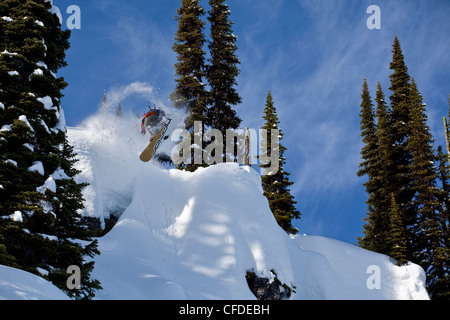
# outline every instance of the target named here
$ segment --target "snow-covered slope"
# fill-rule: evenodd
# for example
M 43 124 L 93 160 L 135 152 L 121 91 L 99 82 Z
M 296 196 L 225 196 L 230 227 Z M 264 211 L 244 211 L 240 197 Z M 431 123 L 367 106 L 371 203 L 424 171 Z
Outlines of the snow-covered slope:
M 273 270 L 281 282 L 296 290 L 290 299 L 429 299 L 424 286 L 425 274 L 421 268 L 414 264 L 398 267 L 386 256 L 370 252 L 349 244 L 321 237 L 300 235 L 291 238 L 278 226 L 269 209 L 267 200 L 262 194 L 261 177 L 255 170 L 235 164 L 221 164 L 198 170 L 194 173 L 162 168 L 155 164 L 143 163 L 139 160 L 139 154 L 146 146 L 148 137 L 140 136 L 139 119 L 126 113 L 120 119 L 103 112 L 89 119 L 79 127 L 68 129 L 69 139 L 78 155 L 79 181 L 91 183 L 84 191 L 86 208 L 81 214 L 103 220 L 113 214 L 121 217 L 111 232 L 99 239 L 100 255 L 95 257 L 96 264 L 92 276 L 100 280 L 103 288 L 95 294 L 100 299 L 255 299 L 247 285 L 245 277 L 247 271 L 253 271 L 259 276 L 274 279 Z M 63 299 L 67 296 L 44 280 L 25 272 L 0 266 L 0 299 Z
M 78 168 L 82 171 L 78 180 L 89 182 L 90 186 L 85 189 L 86 207 L 84 215 L 104 219 L 112 213 L 120 216 L 118 223 L 107 235 L 99 239 L 100 256 L 95 257 L 96 263 L 93 276 L 101 281 L 103 289 L 96 294 L 98 299 L 255 299 L 245 280 L 245 273 L 252 270 L 261 276 L 273 279 L 275 271 L 281 282 L 297 288 L 291 299 L 429 299 L 424 286 L 425 274 L 417 265 L 398 267 L 386 256 L 366 251 L 358 247 L 323 237 L 303 236 L 290 237 L 278 226 L 269 209 L 267 200 L 262 193 L 260 176 L 255 170 L 235 164 L 216 165 L 193 173 L 164 169 L 155 164 L 141 163 L 138 156 L 149 141 L 139 133 L 139 120 L 127 113 L 121 118 L 105 114 L 92 117 L 78 128 L 68 128 L 69 139 L 79 156 Z
M 365 250 L 343 242 L 327 238 L 314 236 L 299 236 L 292 239 L 300 249 L 311 251 L 324 257 L 326 261 L 320 262 L 327 266 L 326 275 L 332 279 L 323 285 L 327 294 L 324 298 L 341 299 L 390 299 L 405 300 L 430 299 L 424 287 L 425 281 L 425 274 L 422 268 L 414 264 L 399 267 L 387 256 Z M 310 279 L 307 278 L 307 285 L 311 285 Z M 308 267 L 318 267 L 313 264 Z
M 24 271 L 0 265 L 0 300 L 69 300 L 68 296 L 52 284 L 40 277 Z

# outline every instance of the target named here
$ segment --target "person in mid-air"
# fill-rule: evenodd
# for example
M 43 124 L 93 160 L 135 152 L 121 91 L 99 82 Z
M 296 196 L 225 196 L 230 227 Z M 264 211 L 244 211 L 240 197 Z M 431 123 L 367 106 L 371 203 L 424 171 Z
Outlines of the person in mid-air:
M 156 135 L 161 128 L 165 120 L 165 115 L 164 111 L 154 108 L 148 107 L 150 108 L 149 112 L 144 115 L 142 120 L 141 127 L 141 132 L 144 136 L 147 130 L 150 134 L 151 138 Z

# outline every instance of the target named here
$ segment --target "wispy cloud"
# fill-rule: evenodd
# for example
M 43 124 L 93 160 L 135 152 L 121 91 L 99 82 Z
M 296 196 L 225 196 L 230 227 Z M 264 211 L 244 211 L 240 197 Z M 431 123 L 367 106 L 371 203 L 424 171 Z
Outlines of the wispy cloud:
M 111 41 L 115 47 L 115 51 L 107 53 L 115 58 L 118 72 L 123 75 L 129 80 L 138 80 L 145 79 L 154 83 L 163 85 L 173 78 L 173 67 L 175 60 L 175 56 L 172 50 L 172 46 L 176 24 L 173 22 L 173 29 L 159 24 L 151 17 L 157 10 L 151 11 L 151 8 L 157 5 L 150 5 L 146 4 L 146 12 L 140 9 L 144 6 L 138 1 L 132 6 L 121 1 L 105 0 L 98 3 L 98 8 L 108 17 L 110 22 L 103 27 L 103 33 L 107 40 Z
M 369 40 L 360 35 L 365 31 L 354 27 L 362 22 L 364 15 L 352 23 L 352 28 L 343 26 L 338 23 L 344 9 L 341 2 L 316 2 L 307 1 L 306 6 L 297 6 L 298 13 L 303 9 L 302 17 L 312 19 L 307 32 L 301 29 L 306 27 L 302 22 L 298 23 L 298 36 L 293 38 L 290 44 L 272 52 L 271 58 L 266 61 L 262 57 L 260 63 L 264 63 L 263 67 L 256 65 L 246 73 L 254 75 L 258 74 L 258 81 L 243 80 L 247 97 L 246 105 L 256 100 L 255 95 L 259 95 L 260 107 L 254 111 L 262 113 L 265 93 L 269 87 L 272 91 L 285 134 L 284 142 L 293 156 L 288 158 L 290 162 L 289 166 L 295 169 L 295 181 L 294 192 L 303 189 L 320 191 L 334 189 L 356 182 L 355 174 L 359 156 L 360 142 L 358 121 L 354 122 L 359 112 L 357 102 L 363 77 L 360 70 L 351 66 L 366 57 L 358 58 Z M 355 39 L 351 43 L 348 39 Z
M 241 58 L 244 64 L 239 86 L 244 99 L 242 111 L 253 125 L 260 123 L 267 89 L 271 88 L 285 134 L 284 142 L 288 149 L 288 165 L 294 172 L 294 192 L 307 192 L 311 194 L 330 192 L 343 192 L 349 188 L 360 185 L 362 181 L 356 177 L 362 144 L 360 135 L 359 110 L 363 78 L 367 77 L 374 98 L 377 80 L 381 82 L 388 96 L 391 53 L 391 47 L 396 33 L 406 49 L 407 63 L 412 66 L 411 70 L 418 70 L 424 83 L 430 81 L 440 62 L 449 60 L 442 55 L 448 52 L 449 43 L 438 31 L 438 23 L 446 20 L 442 13 L 437 13 L 435 7 L 420 2 L 418 6 L 406 2 L 402 5 L 397 2 L 380 1 L 382 12 L 382 30 L 370 30 L 365 26 L 369 15 L 365 12 L 371 1 L 356 1 L 300 0 L 294 3 L 284 3 L 298 20 L 290 21 L 288 27 L 299 31 L 295 34 L 289 33 L 289 38 L 282 37 L 286 22 L 281 21 L 276 25 L 270 24 L 271 30 L 247 28 L 254 31 L 240 40 Z M 279 36 L 283 40 L 271 39 L 271 48 L 261 41 L 260 35 L 266 33 Z M 422 52 L 421 43 L 431 42 L 436 43 L 435 47 L 427 48 L 427 55 Z M 422 93 L 431 92 L 424 84 Z
M 130 75 L 138 78 L 144 75 L 151 77 L 155 74 L 164 74 L 169 73 L 170 67 L 172 62 L 171 58 L 173 54 L 169 40 L 169 34 L 166 33 L 157 26 L 145 21 L 139 20 L 133 17 L 121 17 L 117 22 L 116 26 L 109 34 L 111 40 L 115 42 L 122 53 L 120 56 L 121 60 L 119 64 L 127 66 L 125 70 Z M 161 70 L 162 64 L 165 68 Z

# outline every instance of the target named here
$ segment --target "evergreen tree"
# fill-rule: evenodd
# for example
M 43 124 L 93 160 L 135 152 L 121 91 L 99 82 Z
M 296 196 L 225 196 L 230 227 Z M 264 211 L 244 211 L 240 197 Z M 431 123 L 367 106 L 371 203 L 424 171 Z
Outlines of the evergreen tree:
M 369 176 L 369 182 L 364 183 L 367 193 L 371 193 L 377 189 L 372 186 L 374 177 L 376 177 L 378 173 L 376 169 L 376 165 L 378 149 L 378 145 L 377 130 L 375 122 L 375 114 L 366 79 L 364 79 L 360 117 L 361 117 L 361 134 L 364 145 L 365 144 L 361 152 L 361 156 L 363 160 L 360 165 L 360 169 L 357 173 L 358 176 L 362 176 L 366 175 Z
M 81 279 L 83 279 L 83 284 L 79 290 L 73 291 L 68 291 L 69 296 L 77 298 L 89 298 L 95 296 L 95 290 L 101 289 L 100 282 L 94 279 L 90 279 L 90 274 L 94 267 L 94 261 L 84 262 L 86 256 L 91 258 L 100 253 L 97 249 L 97 240 L 91 241 L 94 233 L 84 225 L 80 223 L 80 216 L 77 211 L 84 208 L 82 190 L 88 184 L 79 184 L 75 182 L 75 176 L 81 172 L 73 167 L 77 160 L 75 159 L 76 155 L 73 151 L 73 147 L 65 140 L 62 146 L 60 155 L 61 159 L 60 173 L 68 175 L 58 183 L 53 199 L 49 201 L 54 209 L 54 213 L 57 217 L 55 224 L 55 234 L 59 241 L 58 255 L 56 260 L 51 264 L 55 269 L 49 276 L 49 280 L 60 288 L 66 288 L 67 276 L 66 270 L 68 265 L 84 266 L 81 269 Z M 71 239 L 77 239 L 88 242 L 84 247 L 79 242 L 75 242 Z M 55 201 L 59 197 L 60 201 Z
M 450 92 L 448 95 L 448 119 L 450 122 Z M 447 133 L 448 135 L 448 132 Z
M 361 127 L 364 146 L 361 152 L 362 160 L 360 167 L 361 168 L 357 173 L 358 176 L 368 176 L 368 181 L 364 184 L 368 195 L 366 223 L 363 231 L 364 237 L 359 239 L 359 245 L 364 248 L 370 250 L 387 253 L 390 249 L 389 245 L 385 240 L 390 221 L 388 214 L 391 207 L 390 197 L 386 188 L 383 188 L 383 182 L 389 178 L 386 174 L 388 169 L 387 166 L 391 154 L 390 149 L 390 138 L 387 109 L 384 99 L 384 95 L 379 82 L 376 95 L 377 109 L 375 113 L 366 80 L 364 80 L 360 115 L 361 119 Z M 376 125 L 375 117 L 379 118 Z
M 437 215 L 439 203 L 439 191 L 436 185 L 438 175 L 434 164 L 437 159 L 434 154 L 433 145 L 433 140 L 429 128 L 426 123 L 427 119 L 422 97 L 417 88 L 416 84 L 412 78 L 409 100 L 410 100 L 410 120 L 409 127 L 411 132 L 408 142 L 407 149 L 412 153 L 411 172 L 411 189 L 415 192 L 415 196 L 412 202 L 417 216 L 415 221 L 410 221 L 408 230 L 411 234 L 408 238 L 416 240 L 411 242 L 411 249 L 413 253 L 410 257 L 410 259 L 421 265 L 426 271 L 433 262 L 429 259 L 437 252 L 435 251 L 440 245 L 440 240 L 442 236 Z
M 392 256 L 401 264 L 411 261 L 422 266 L 427 274 L 427 288 L 433 298 L 449 297 L 449 273 L 448 198 L 448 168 L 441 148 L 438 149 L 438 157 L 434 154 L 432 134 L 427 124 L 425 104 L 414 80 L 409 76 L 399 41 L 396 36 L 393 47 L 393 59 L 390 67 L 393 71 L 390 77 L 391 81 L 390 108 L 386 105 L 380 84 L 377 90 L 377 123 L 375 127 L 367 87 L 363 88 L 362 119 L 362 134 L 365 144 L 362 154 L 363 158 L 359 175 L 369 175 L 369 180 L 365 185 L 369 194 L 367 223 L 364 227 L 365 236 L 358 243 L 365 248 Z M 434 164 L 439 160 L 439 172 Z M 378 144 L 377 153 L 375 150 L 376 140 Z M 442 187 L 437 186 L 440 178 Z
M 235 53 L 237 49 L 236 44 L 237 39 L 232 30 L 232 23 L 229 18 L 230 12 L 225 0 L 209 0 L 211 8 L 208 19 L 211 24 L 211 41 L 209 41 L 210 56 L 207 75 L 208 82 L 211 88 L 209 102 L 211 106 L 208 113 L 208 123 L 211 127 L 222 131 L 225 137 L 225 129 L 237 129 L 241 122 L 232 106 L 241 103 L 241 98 L 234 87 L 237 83 L 236 79 L 239 74 L 239 70 L 237 66 L 240 62 Z
M 443 153 L 442 146 L 439 146 L 437 152 L 437 157 L 439 164 L 438 172 L 439 174 L 439 179 L 441 186 L 440 202 L 444 221 L 446 221 L 446 226 L 448 226 L 450 219 L 450 170 L 448 164 L 448 155 Z
M 450 300 L 450 212 L 450 170 L 448 164 L 448 156 L 442 152 L 442 147 L 438 146 L 439 176 L 439 180 L 441 184 L 440 195 L 439 200 L 440 204 L 439 211 L 439 219 L 441 223 L 442 233 L 442 245 L 437 254 L 442 257 L 438 262 L 435 274 L 435 277 L 428 286 L 428 290 L 432 295 L 433 299 L 440 300 Z
M 62 30 L 57 16 L 49 12 L 51 4 L 44 0 L 5 0 L 0 3 L 0 18 L 0 188 L 0 263 L 41 275 L 62 289 L 67 291 L 66 282 L 69 275 L 64 273 L 71 264 L 79 266 L 84 277 L 81 290 L 66 293 L 77 298 L 89 298 L 93 296 L 93 290 L 99 287 L 98 281 L 88 279 L 94 264 L 85 262 L 84 255 L 91 256 L 97 253 L 96 245 L 80 222 L 77 210 L 82 208 L 81 186 L 74 181 L 73 154 L 66 140 L 66 131 L 60 107 L 61 90 L 68 85 L 54 74 L 66 65 L 65 52 L 69 47 L 70 32 Z M 80 245 L 78 239 L 86 241 L 86 245 Z
M 390 89 L 392 93 L 390 97 L 391 105 L 387 106 L 382 88 L 378 82 L 376 101 L 377 105 L 376 118 L 377 118 L 376 133 L 377 145 L 377 150 L 374 149 L 375 142 L 370 145 L 372 152 L 370 177 L 368 182 L 370 187 L 367 191 L 369 195 L 369 208 L 364 229 L 365 236 L 358 241 L 361 247 L 381 253 L 388 254 L 391 250 L 389 239 L 391 224 L 389 214 L 392 210 L 392 193 L 401 216 L 405 219 L 403 228 L 410 228 L 414 224 L 416 215 L 412 203 L 414 192 L 411 188 L 411 152 L 407 147 L 410 135 L 409 127 L 410 117 L 410 105 L 409 101 L 410 87 L 410 79 L 398 38 L 396 36 L 393 47 L 393 57 L 390 68 L 394 72 L 390 75 L 391 81 Z M 408 245 L 407 257 L 411 259 L 412 251 Z M 366 170 L 359 174 L 370 174 Z M 405 235 L 410 238 L 411 236 L 405 230 Z M 363 132 L 363 137 L 368 134 Z M 369 149 L 369 144 L 364 147 Z
M 393 196 L 396 208 L 399 212 L 399 216 L 403 217 L 403 213 L 400 209 L 395 198 L 395 192 L 393 180 L 396 171 L 393 145 L 392 128 L 390 117 L 391 111 L 386 103 L 383 91 L 378 81 L 376 94 L 377 110 L 376 114 L 378 122 L 377 130 L 378 144 L 378 161 L 377 166 L 379 170 L 377 178 L 377 190 L 375 190 L 378 216 L 376 238 L 377 252 L 388 253 L 391 248 L 390 244 L 386 240 L 392 226 L 392 220 L 388 214 L 394 209 L 392 201 Z
M 408 262 L 406 258 L 406 254 L 407 246 L 404 226 L 403 219 L 401 212 L 397 204 L 393 193 L 391 193 L 391 205 L 388 212 L 388 215 L 390 219 L 390 231 L 388 244 L 390 248 L 388 255 L 397 260 L 397 265 L 402 265 Z
M 410 114 L 411 116 L 409 99 L 410 93 L 410 78 L 407 67 L 404 60 L 404 56 L 397 35 L 395 38 L 392 52 L 393 56 L 390 68 L 394 72 L 390 75 L 391 83 L 390 89 L 393 93 L 390 95 L 391 109 L 390 116 L 391 134 L 393 147 L 392 153 L 395 169 L 392 173 L 392 178 L 391 182 L 397 203 L 404 214 L 406 219 L 406 227 L 410 226 L 415 222 L 416 214 L 412 205 L 412 200 L 415 192 L 411 189 L 411 175 L 410 168 L 412 155 L 410 151 L 407 147 L 410 134 L 409 130 Z M 409 257 L 411 257 L 411 252 L 409 249 Z
M 267 149 L 270 157 L 273 152 L 278 152 L 279 164 L 277 173 L 270 172 L 262 177 L 262 183 L 264 194 L 268 200 L 270 208 L 277 222 L 287 233 L 295 234 L 299 231 L 292 226 L 292 219 L 300 219 L 301 214 L 295 207 L 296 202 L 291 194 L 289 187 L 294 183 L 289 180 L 289 174 L 284 170 L 285 160 L 284 154 L 287 149 L 280 143 L 277 147 L 272 145 L 272 139 L 271 135 L 275 133 L 279 135 L 279 141 L 282 140 L 283 134 L 279 128 L 279 122 L 276 109 L 273 103 L 273 98 L 269 90 L 264 114 L 265 125 L 261 128 L 267 130 L 268 134 L 261 142 L 263 149 Z M 266 169 L 271 166 L 262 164 L 260 167 Z
M 361 109 L 360 115 L 361 119 L 361 134 L 364 146 L 361 152 L 361 157 L 363 161 L 360 164 L 360 169 L 357 173 L 358 176 L 368 176 L 368 181 L 363 184 L 369 197 L 367 201 L 367 218 L 365 219 L 368 223 L 364 227 L 364 231 L 365 235 L 364 239 L 360 239 L 360 244 L 367 249 L 375 250 L 376 246 L 372 243 L 374 240 L 374 227 L 377 216 L 374 200 L 374 192 L 376 192 L 375 180 L 378 173 L 375 167 L 378 149 L 378 144 L 376 132 L 375 116 L 369 90 L 366 79 L 364 79 L 363 87 Z
M 446 148 L 447 153 L 445 154 L 443 153 L 442 146 L 438 147 L 439 172 L 439 176 L 442 188 L 441 197 L 441 203 L 443 204 L 443 208 L 442 212 L 444 216 L 444 221 L 446 221 L 447 230 L 449 230 L 450 216 L 450 171 L 449 167 L 450 155 L 450 133 L 448 130 L 448 120 L 444 118 L 445 124 Z M 450 93 L 448 97 L 449 111 L 449 120 L 450 118 Z M 447 238 L 450 242 L 450 234 L 447 233 Z
M 205 123 L 207 119 L 207 94 L 204 82 L 202 82 L 205 77 L 205 52 L 203 48 L 206 42 L 203 31 L 206 23 L 200 19 L 205 14 L 199 0 L 181 0 L 181 5 L 177 12 L 176 20 L 178 24 L 175 41 L 173 49 L 177 55 L 177 63 L 175 64 L 176 76 L 176 90 L 171 94 L 171 98 L 176 108 L 185 108 L 189 114 L 186 124 L 186 129 L 192 130 L 194 126 L 194 121 L 201 121 Z
M 449 293 L 449 272 L 448 267 L 450 256 L 449 256 L 447 228 L 442 206 L 446 204 L 440 202 L 442 192 L 437 186 L 438 172 L 435 166 L 436 157 L 432 148 L 433 142 L 429 128 L 426 123 L 425 104 L 413 78 L 411 84 L 410 102 L 411 106 L 411 120 L 410 124 L 411 136 L 408 143 L 408 147 L 413 154 L 411 167 L 412 177 L 412 188 L 415 192 L 415 197 L 413 202 L 417 215 L 417 221 L 410 230 L 413 234 L 412 248 L 413 254 L 411 260 L 422 266 L 427 273 L 427 287 L 432 298 L 442 298 Z
M 194 125 L 196 121 L 201 121 L 203 130 L 208 118 L 207 113 L 208 94 L 205 87 L 204 80 L 206 71 L 204 46 L 206 41 L 203 31 L 206 23 L 200 19 L 205 13 L 203 8 L 200 4 L 200 0 L 181 0 L 181 5 L 177 12 L 176 20 L 178 21 L 178 25 L 173 49 L 177 55 L 177 63 L 175 64 L 176 76 L 176 88 L 170 97 L 175 107 L 186 110 L 188 115 L 186 120 L 185 127 L 191 134 L 191 141 L 195 141 L 194 136 Z M 180 164 L 179 168 L 184 168 L 191 171 L 195 171 L 200 165 L 194 164 L 194 154 L 191 152 L 191 164 L 187 165 Z M 203 151 L 204 147 L 203 142 L 198 147 Z

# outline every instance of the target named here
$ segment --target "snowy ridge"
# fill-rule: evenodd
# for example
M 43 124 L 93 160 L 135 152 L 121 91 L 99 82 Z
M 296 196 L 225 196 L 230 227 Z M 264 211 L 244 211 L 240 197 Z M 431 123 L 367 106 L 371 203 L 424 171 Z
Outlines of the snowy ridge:
M 235 164 L 216 165 L 193 173 L 163 169 L 156 165 L 142 163 L 138 156 L 149 141 L 139 133 L 139 119 L 130 114 L 124 114 L 122 118 L 103 113 L 93 117 L 77 128 L 68 128 L 69 139 L 79 156 L 78 169 L 82 170 L 79 179 L 92 184 L 85 191 L 86 204 L 85 215 L 104 218 L 113 213 L 120 215 L 119 221 L 107 235 L 99 239 L 101 255 L 97 257 L 93 277 L 100 280 L 104 289 L 97 293 L 98 299 L 255 299 L 246 283 L 245 275 L 248 270 L 268 279 L 274 279 L 273 269 L 281 282 L 297 288 L 291 299 L 429 299 L 424 286 L 425 274 L 420 267 L 413 264 L 399 268 L 386 256 L 370 252 L 349 244 L 321 237 L 299 236 L 290 238 L 277 224 L 262 193 L 260 176 L 255 170 Z M 370 289 L 371 266 L 376 266 L 380 288 Z

